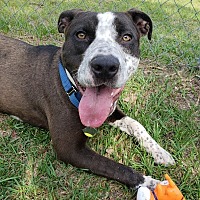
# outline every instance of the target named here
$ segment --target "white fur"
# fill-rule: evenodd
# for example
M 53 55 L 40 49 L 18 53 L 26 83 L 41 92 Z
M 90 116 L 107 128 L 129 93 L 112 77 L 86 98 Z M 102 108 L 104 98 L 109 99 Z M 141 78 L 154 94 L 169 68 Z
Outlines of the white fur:
M 138 189 L 137 196 L 137 200 L 150 200 L 150 193 L 151 191 L 146 187 L 141 187 Z
M 114 22 L 115 18 L 115 15 L 111 12 L 108 12 L 104 13 L 100 13 L 97 15 L 98 21 L 98 25 L 96 31 L 96 37 L 86 51 L 84 55 L 83 60 L 79 68 L 78 73 L 78 80 L 80 84 L 86 87 L 96 86 L 94 84 L 94 82 L 92 76 L 90 65 L 90 61 L 95 57 L 98 55 L 111 55 L 117 58 L 118 58 L 120 64 L 119 69 L 117 75 L 117 79 L 115 84 L 114 87 L 122 87 L 126 82 L 132 73 L 135 72 L 138 66 L 139 62 L 139 58 L 137 58 L 127 53 L 127 49 L 126 51 L 116 40 L 118 34 L 116 30 Z
M 160 181 L 152 178 L 151 176 L 143 176 L 144 178 L 144 183 L 139 185 L 138 187 L 148 187 L 150 189 L 155 189 L 155 187 L 156 187 L 159 182 L 160 184 Z
M 10 115 L 12 118 L 22 122 L 22 121 L 19 117 L 12 115 Z
M 127 116 L 119 120 L 118 120 L 113 123 L 109 123 L 112 125 L 116 127 L 118 127 L 123 131 L 124 131 L 129 135 L 134 135 L 140 144 L 145 147 L 146 151 L 152 154 L 153 157 L 156 163 L 164 164 L 165 165 L 174 164 L 175 162 L 171 155 L 165 150 L 149 135 L 145 129 L 140 123 L 133 119 Z

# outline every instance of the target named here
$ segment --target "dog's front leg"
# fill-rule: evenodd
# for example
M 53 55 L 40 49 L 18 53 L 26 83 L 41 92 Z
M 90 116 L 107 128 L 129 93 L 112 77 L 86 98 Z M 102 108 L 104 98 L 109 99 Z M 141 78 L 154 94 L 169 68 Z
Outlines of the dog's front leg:
M 85 145 L 87 138 L 82 132 L 81 129 L 82 127 L 79 122 L 74 123 L 69 125 L 71 126 L 66 126 L 66 121 L 63 117 L 64 123 L 61 119 L 58 123 L 53 123 L 51 127 L 50 126 L 50 131 L 54 148 L 59 159 L 65 162 L 65 163 L 69 163 L 79 168 L 87 169 L 91 171 L 96 174 L 106 177 L 110 179 L 116 180 L 128 186 L 133 187 L 146 186 L 150 188 L 154 188 L 157 185 L 158 181 L 147 176 L 145 176 L 135 171 L 131 168 L 127 166 L 118 163 L 112 160 L 102 156 L 96 153 L 90 149 Z
M 140 123 L 133 119 L 127 116 L 126 116 L 117 108 L 113 114 L 110 118 L 110 124 L 115 127 L 119 127 L 121 129 L 119 130 L 125 131 L 128 135 L 135 136 L 138 142 L 145 148 L 147 152 L 151 153 L 156 163 L 161 164 L 167 165 L 174 164 L 175 162 L 171 155 L 165 150 L 148 134 L 146 130 Z

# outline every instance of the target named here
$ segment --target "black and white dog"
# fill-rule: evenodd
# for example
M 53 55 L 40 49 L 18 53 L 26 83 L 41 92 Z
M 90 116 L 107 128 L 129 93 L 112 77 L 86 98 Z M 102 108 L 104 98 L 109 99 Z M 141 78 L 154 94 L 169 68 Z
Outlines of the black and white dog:
M 116 105 L 117 100 L 125 85 L 130 76 L 136 71 L 139 61 L 139 40 L 141 36 L 146 35 L 151 39 L 152 31 L 152 22 L 148 15 L 136 9 L 132 9 L 126 12 L 109 12 L 103 13 L 89 12 L 85 12 L 81 10 L 72 10 L 61 13 L 58 22 L 58 31 L 65 34 L 65 41 L 62 48 L 50 45 L 44 46 L 33 46 L 23 42 L 0 35 L 0 111 L 6 113 L 13 115 L 24 121 L 50 130 L 50 132 L 54 147 L 59 159 L 66 163 L 70 163 L 77 167 L 88 169 L 95 173 L 118 181 L 132 187 L 145 186 L 154 188 L 159 181 L 143 175 L 135 171 L 131 168 L 115 162 L 94 152 L 86 146 L 87 136 L 83 134 L 83 130 L 90 131 L 100 126 L 106 121 L 130 135 L 134 135 L 138 140 L 154 158 L 156 163 L 160 163 L 166 165 L 175 163 L 172 156 L 155 142 L 149 135 L 140 123 L 122 113 Z

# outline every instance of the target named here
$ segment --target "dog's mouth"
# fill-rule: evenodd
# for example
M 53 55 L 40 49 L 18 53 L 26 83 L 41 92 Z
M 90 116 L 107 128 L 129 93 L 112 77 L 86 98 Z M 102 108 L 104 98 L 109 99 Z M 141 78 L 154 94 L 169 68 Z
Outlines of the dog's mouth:
M 79 113 L 80 119 L 83 125 L 89 127 L 95 128 L 101 126 L 105 121 L 110 114 L 114 111 L 116 102 L 120 95 L 124 87 L 118 88 L 116 89 L 103 85 L 95 87 L 93 87 L 81 88 L 83 87 L 78 86 L 79 90 L 82 94 L 83 95 L 80 102 L 79 107 Z

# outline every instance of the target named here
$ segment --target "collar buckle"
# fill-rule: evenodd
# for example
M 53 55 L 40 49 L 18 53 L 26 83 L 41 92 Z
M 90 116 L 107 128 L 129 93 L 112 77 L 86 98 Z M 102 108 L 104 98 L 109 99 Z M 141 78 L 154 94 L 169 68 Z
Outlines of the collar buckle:
M 71 96 L 72 94 L 77 92 L 76 88 L 72 85 L 71 84 L 71 88 L 67 91 L 66 92 L 68 96 Z

